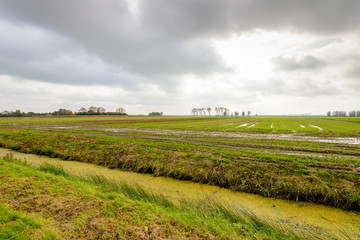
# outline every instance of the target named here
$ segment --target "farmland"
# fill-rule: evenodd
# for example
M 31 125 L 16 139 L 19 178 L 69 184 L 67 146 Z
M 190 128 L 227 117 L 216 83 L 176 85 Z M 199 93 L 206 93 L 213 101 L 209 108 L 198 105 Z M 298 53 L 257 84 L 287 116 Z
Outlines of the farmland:
M 207 184 L 217 186 L 239 192 L 252 193 L 262 196 L 289 200 L 310 202 L 360 212 L 360 118 L 283 117 L 147 117 L 137 116 L 115 117 L 85 116 L 81 117 L 4 118 L 0 118 L 0 147 L 6 148 L 25 153 L 29 153 L 94 164 L 110 168 Z
M 24 152 L 39 154 L 70 160 L 82 161 L 113 168 L 168 177 L 220 186 L 237 191 L 259 194 L 263 196 L 314 202 L 346 209 L 360 210 L 359 178 L 360 166 L 360 150 L 359 146 L 360 126 L 360 119 L 304 117 L 69 117 L 59 118 L 47 117 L 49 118 L 0 119 L 0 146 Z

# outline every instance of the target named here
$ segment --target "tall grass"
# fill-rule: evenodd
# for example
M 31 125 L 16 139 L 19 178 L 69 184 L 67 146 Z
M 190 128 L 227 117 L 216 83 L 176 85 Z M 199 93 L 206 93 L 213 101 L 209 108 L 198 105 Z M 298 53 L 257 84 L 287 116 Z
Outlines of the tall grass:
M 41 171 L 52 173 L 55 175 L 69 176 L 69 173 L 66 171 L 64 169 L 62 165 L 58 165 L 46 163 L 44 163 L 40 165 L 39 164 L 38 169 Z
M 60 165 L 44 164 L 36 167 L 30 166 L 24 161 L 15 158 L 11 155 L 7 155 L 4 159 L 9 162 L 20 164 L 45 172 L 59 176 L 59 175 L 73 182 L 80 181 L 91 185 L 105 193 L 119 193 L 127 198 L 141 202 L 147 203 L 151 206 L 161 206 L 163 210 L 172 216 L 176 216 L 192 226 L 202 229 L 207 229 L 214 232 L 218 231 L 219 227 L 212 229 L 213 224 L 221 225 L 225 222 L 235 230 L 238 236 L 244 236 L 244 238 L 261 239 L 327 239 L 329 236 L 320 235 L 314 232 L 299 230 L 295 232 L 289 227 L 257 215 L 244 208 L 240 208 L 230 203 L 213 201 L 211 198 L 204 201 L 191 201 L 184 199 L 175 202 L 166 198 L 161 194 L 149 192 L 138 186 L 131 185 L 118 181 L 106 178 L 105 176 L 96 174 L 85 176 L 74 176 L 67 172 Z M 344 233 L 345 238 L 346 238 L 346 233 Z
M 213 200 L 201 201 L 191 201 L 184 199 L 175 202 L 169 200 L 161 194 L 155 193 L 151 193 L 138 186 L 112 180 L 98 174 L 94 174 L 86 177 L 85 179 L 96 185 L 100 185 L 105 191 L 116 191 L 120 192 L 129 198 L 170 208 L 175 211 L 190 211 L 197 216 L 201 216 L 205 219 L 211 219 L 215 217 L 220 217 L 228 221 L 233 225 L 241 225 L 242 230 L 246 229 L 246 232 L 252 232 L 260 236 L 270 236 L 274 239 L 320 239 L 312 233 L 303 232 L 301 236 L 293 232 L 284 226 L 271 222 L 271 220 L 258 216 L 246 209 L 236 209 L 228 203 L 221 203 Z

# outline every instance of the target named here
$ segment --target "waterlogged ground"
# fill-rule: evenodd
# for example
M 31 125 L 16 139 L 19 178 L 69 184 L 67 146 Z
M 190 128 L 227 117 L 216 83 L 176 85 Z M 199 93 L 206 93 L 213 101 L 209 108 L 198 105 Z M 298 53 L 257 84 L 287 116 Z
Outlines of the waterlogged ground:
M 141 174 L 110 169 L 90 164 L 73 161 L 63 161 L 59 159 L 51 158 L 30 154 L 26 154 L 20 153 L 6 149 L 0 149 L 0 156 L 4 156 L 10 152 L 14 157 L 25 160 L 31 164 L 38 165 L 44 163 L 58 164 L 63 166 L 65 170 L 83 176 L 97 174 L 105 176 L 106 178 L 138 185 L 146 190 L 162 194 L 173 201 L 181 199 L 186 199 L 200 201 L 210 201 L 214 200 L 231 205 L 240 210 L 248 209 L 257 215 L 271 220 L 276 223 L 280 223 L 294 231 L 303 230 L 310 232 L 323 239 L 357 239 L 360 235 L 360 215 L 357 213 L 309 203 L 288 201 L 277 199 L 261 197 L 253 194 L 248 194 L 236 192 L 213 186 L 208 185 L 176 180 L 162 177 L 156 177 L 146 174 Z
M 162 135 L 169 135 L 178 134 L 191 136 L 192 135 L 200 135 L 214 137 L 226 137 L 243 138 L 266 139 L 273 139 L 295 141 L 323 142 L 327 143 L 350 144 L 360 145 L 360 137 L 328 137 L 306 136 L 300 134 L 296 131 L 291 133 L 286 134 L 282 133 L 274 134 L 268 134 L 264 133 L 262 134 L 242 132 L 243 131 L 235 132 L 205 131 L 183 130 L 151 129 L 153 128 L 111 128 L 99 126 L 73 126 L 54 124 L 56 125 L 51 125 L 23 124 L 19 124 L 15 123 L 13 124 L 3 124 L 3 126 L 10 126 L 16 129 L 33 129 L 54 130 L 52 129 L 65 130 L 77 129 L 86 130 L 92 130 L 107 131 L 116 133 L 135 132 L 155 134 Z
M 9 118 L 0 119 L 0 146 L 28 153 L 33 153 L 66 159 L 93 163 L 99 165 L 131 171 L 169 177 L 214 185 L 239 191 L 286 199 L 320 203 L 345 209 L 360 211 L 360 118 L 280 117 L 204 117 L 104 117 L 98 116 L 78 117 Z
M 124 117 L 98 116 L 77 116 L 75 117 L 53 117 L 31 118 L 0 118 L 0 124 L 40 124 L 51 125 L 62 124 L 94 126 L 94 125 L 120 127 L 168 129 L 179 130 L 206 130 L 238 132 L 258 132 L 262 133 L 266 132 L 275 133 L 285 132 L 298 133 L 316 133 L 320 132 L 335 136 L 336 135 L 360 136 L 360 131 L 359 127 L 360 117 L 346 118 L 312 117 L 219 117 L 208 116 L 186 117 L 144 117 L 128 116 Z

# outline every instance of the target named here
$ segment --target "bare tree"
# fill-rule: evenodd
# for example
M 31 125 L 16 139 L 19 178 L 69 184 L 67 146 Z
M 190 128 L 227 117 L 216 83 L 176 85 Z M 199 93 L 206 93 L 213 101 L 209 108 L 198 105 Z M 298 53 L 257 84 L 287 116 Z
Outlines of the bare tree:
M 105 113 L 105 108 L 101 107 L 98 107 L 96 111 L 99 113 Z
M 347 116 L 347 112 L 345 111 L 333 111 L 332 114 L 333 117 L 346 117 Z
M 224 111 L 224 108 L 222 107 L 219 108 L 220 114 L 221 115 L 223 115 Z
M 356 111 L 350 111 L 349 113 L 349 117 L 356 117 Z
M 196 115 L 201 115 L 200 111 L 199 113 L 199 108 L 196 108 Z
M 121 107 L 120 107 L 116 109 L 116 112 L 120 114 L 124 114 L 125 113 L 125 109 Z
M 202 115 L 206 115 L 206 109 L 205 108 L 201 108 L 202 114 Z
M 79 109 L 79 112 L 82 113 L 86 113 L 87 112 L 86 108 L 83 107 Z
M 195 108 L 194 107 L 191 111 L 194 116 L 197 115 L 197 109 Z
M 248 111 L 247 114 L 247 116 L 250 116 L 251 115 L 251 111 Z
M 97 112 L 97 107 L 92 106 L 90 107 L 89 108 L 88 113 L 93 113 Z
M 58 111 L 55 111 L 51 114 L 56 115 L 73 115 L 73 112 L 70 110 L 60 108 Z
M 211 108 L 209 107 L 208 106 L 207 110 L 209 114 L 209 117 L 211 115 L 210 112 L 211 112 Z

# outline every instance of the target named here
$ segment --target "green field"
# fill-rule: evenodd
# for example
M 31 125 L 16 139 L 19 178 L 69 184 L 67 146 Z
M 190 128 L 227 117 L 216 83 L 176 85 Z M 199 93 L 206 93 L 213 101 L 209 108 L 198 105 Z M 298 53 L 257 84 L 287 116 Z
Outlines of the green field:
M 58 118 L 54 117 L 32 118 L 0 118 L 0 124 L 12 124 L 16 126 L 17 124 L 42 125 L 65 125 L 87 127 L 91 126 L 96 127 L 131 128 L 135 129 L 140 128 L 140 129 L 147 128 L 177 130 L 214 131 L 248 133 L 260 133 L 283 134 L 289 133 L 300 135 L 321 136 L 356 137 L 360 136 L 360 118 L 356 117 L 351 118 L 307 117 L 283 117 L 279 116 L 273 117 L 269 116 L 253 117 L 167 117 L 153 117 L 131 116 L 122 117 L 104 116 L 78 116 L 74 117 L 68 117 Z
M 130 117 L 70 117 L 56 118 L 52 117 L 36 118 L 14 118 L 0 119 L 0 146 L 28 153 L 32 153 L 91 163 L 104 166 L 142 173 L 146 173 L 219 186 L 237 191 L 259 194 L 263 196 L 314 202 L 346 209 L 360 211 L 360 183 L 359 179 L 360 159 L 359 137 L 360 129 L 360 119 L 305 117 Z
M 0 147 L 6 148 L 26 153 L 31 153 L 69 160 L 91 163 L 114 169 L 144 173 L 219 186 L 231 190 L 290 200 L 311 202 L 359 212 L 360 208 L 360 118 L 282 117 L 147 117 L 131 116 L 121 117 L 79 116 L 73 117 L 11 118 L 0 118 Z M 195 224 L 206 235 L 224 238 L 217 230 L 210 227 L 202 228 Z M 186 234 L 188 228 L 181 226 L 179 235 Z M 238 236 L 234 229 L 229 229 L 228 235 Z M 52 231 L 44 229 L 41 233 L 51 236 Z M 26 214 L 14 213 L 24 217 L 28 219 Z M 12 210 L 2 207 L 10 214 Z

